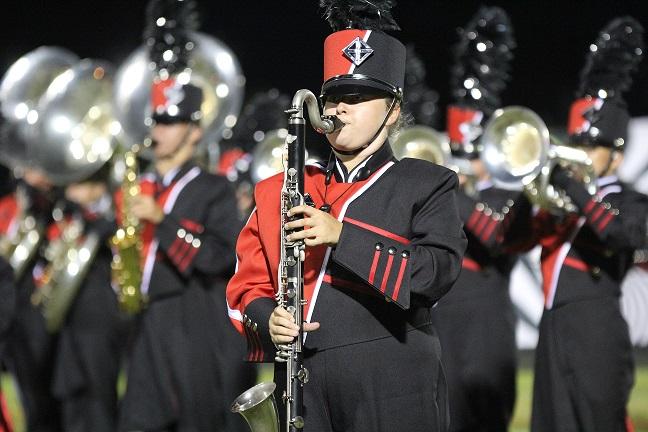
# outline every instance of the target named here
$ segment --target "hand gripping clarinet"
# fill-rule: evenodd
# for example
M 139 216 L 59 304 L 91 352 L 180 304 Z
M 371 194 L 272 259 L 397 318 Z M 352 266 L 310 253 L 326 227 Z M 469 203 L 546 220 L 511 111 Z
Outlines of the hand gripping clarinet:
M 300 329 L 299 334 L 291 344 L 280 346 L 275 360 L 287 363 L 287 383 L 284 398 L 286 406 L 286 431 L 295 432 L 303 428 L 304 422 L 302 414 L 303 408 L 303 386 L 308 380 L 308 371 L 303 366 L 303 355 L 302 351 L 303 337 L 304 307 L 306 302 L 303 298 L 303 268 L 305 243 L 301 240 L 291 242 L 286 239 L 288 233 L 284 228 L 285 224 L 295 218 L 288 217 L 288 211 L 295 206 L 304 205 L 305 121 L 303 114 L 303 104 L 307 105 L 310 123 L 318 133 L 331 133 L 341 128 L 343 124 L 336 116 L 321 116 L 317 100 L 313 93 L 308 90 L 303 89 L 297 91 L 292 101 L 292 108 L 286 112 L 290 114 L 288 135 L 286 139 L 284 151 L 284 181 L 281 193 L 281 259 L 279 267 L 279 285 L 276 297 L 277 303 L 291 313 Z
M 286 422 L 282 430 L 289 432 L 297 432 L 304 427 L 303 410 L 303 386 L 308 380 L 308 372 L 303 366 L 302 344 L 303 340 L 303 308 L 305 304 L 303 297 L 303 266 L 305 245 L 303 241 L 289 242 L 285 239 L 288 233 L 284 228 L 285 223 L 289 221 L 288 212 L 292 207 L 304 204 L 305 126 L 305 120 L 303 116 L 303 104 L 307 104 L 310 123 L 318 133 L 333 133 L 344 125 L 336 116 L 321 116 L 316 98 L 312 92 L 302 89 L 295 94 L 292 103 L 292 108 L 285 112 L 290 115 L 289 124 L 289 132 L 285 142 L 283 154 L 284 166 L 284 181 L 281 193 L 281 256 L 279 266 L 279 284 L 276 301 L 292 314 L 300 328 L 298 337 L 290 344 L 279 346 L 275 361 L 287 363 L 286 391 L 283 396 L 286 406 Z M 233 403 L 231 410 L 242 415 L 248 423 L 252 432 L 276 432 L 280 431 L 279 416 L 274 396 L 275 384 L 271 382 L 258 384 L 240 395 Z

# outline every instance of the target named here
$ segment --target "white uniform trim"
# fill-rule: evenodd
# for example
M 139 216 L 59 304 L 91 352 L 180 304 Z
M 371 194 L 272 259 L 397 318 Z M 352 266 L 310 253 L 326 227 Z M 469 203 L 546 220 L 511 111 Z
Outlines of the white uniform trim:
M 369 181 L 353 195 L 345 201 L 338 217 L 338 221 L 342 222 L 349 205 L 360 196 L 378 180 L 390 168 L 395 164 L 391 161 L 385 164 L 379 171 L 377 171 Z M 308 309 L 306 321 L 310 322 L 314 311 L 315 305 L 330 256 L 332 248 L 328 247 L 326 251 L 325 256 L 320 271 Z M 304 341 L 305 341 L 308 333 L 304 333 Z
M 162 210 L 165 215 L 169 214 L 172 210 L 179 195 L 186 185 L 194 179 L 200 174 L 201 170 L 199 167 L 194 167 L 190 170 L 179 179 L 173 187 L 168 197 Z M 153 239 L 150 246 L 145 260 L 142 277 L 141 292 L 144 294 L 148 293 L 151 278 L 159 243 L 157 239 Z
M 561 270 L 565 260 L 571 248 L 574 239 L 586 221 L 586 217 L 580 217 L 574 230 L 570 236 L 569 241 L 563 244 L 560 249 L 559 254 L 552 272 L 552 279 L 545 303 L 545 309 L 552 309 L 555 296 L 557 290 L 557 286 Z M 607 195 L 611 193 L 619 193 L 623 190 L 619 185 L 613 184 L 598 191 L 597 196 L 602 199 Z M 609 176 L 598 180 L 604 184 L 609 184 L 617 180 L 616 176 Z

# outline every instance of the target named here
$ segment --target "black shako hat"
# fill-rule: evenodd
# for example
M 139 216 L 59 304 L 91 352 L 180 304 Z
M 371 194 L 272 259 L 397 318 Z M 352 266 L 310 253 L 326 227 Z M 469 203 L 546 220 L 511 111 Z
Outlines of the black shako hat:
M 329 95 L 372 94 L 383 94 L 401 99 L 404 85 L 406 52 L 405 46 L 395 38 L 385 33 L 385 31 L 401 30 L 390 14 L 395 2 L 391 0 L 321 0 L 320 5 L 324 10 L 326 18 L 334 32 L 325 39 L 324 46 L 324 81 L 321 92 L 323 100 Z
M 492 113 L 502 105 L 500 97 L 510 78 L 510 64 L 513 58 L 512 50 L 515 46 L 512 26 L 509 18 L 505 11 L 498 7 L 490 7 L 482 6 L 464 28 L 458 29 L 460 39 L 454 50 L 455 62 L 451 71 L 451 89 L 453 101 L 447 110 L 447 132 L 450 140 L 452 154 L 457 157 L 471 159 L 479 158 L 480 148 L 478 143 L 484 125 Z
M 629 120 L 629 114 L 622 93 L 630 88 L 632 81 L 632 74 L 637 68 L 643 53 L 643 28 L 633 17 L 621 17 L 614 19 L 605 26 L 594 43 L 590 46 L 585 65 L 580 74 L 580 87 L 577 93 L 577 98 L 570 107 L 567 129 L 571 145 L 592 147 L 601 146 L 622 150 L 627 139 L 627 131 Z
M 202 117 L 201 106 L 203 99 L 202 89 L 189 83 L 191 71 L 189 57 L 196 44 L 190 39 L 190 32 L 198 29 L 198 17 L 194 0 L 151 0 L 147 6 L 147 26 L 144 33 L 144 40 L 149 53 L 149 58 L 156 71 L 151 90 L 151 117 L 155 122 L 166 124 L 190 122 L 199 122 Z

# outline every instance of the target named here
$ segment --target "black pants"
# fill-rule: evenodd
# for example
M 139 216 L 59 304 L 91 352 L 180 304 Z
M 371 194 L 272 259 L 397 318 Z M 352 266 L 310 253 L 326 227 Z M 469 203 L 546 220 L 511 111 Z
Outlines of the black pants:
M 407 333 L 406 341 L 402 342 L 390 337 L 306 354 L 304 363 L 310 373 L 310 380 L 304 387 L 304 411 L 305 423 L 304 432 L 392 432 L 396 431 L 421 432 L 445 431 L 447 427 L 447 405 L 445 379 L 439 359 L 439 346 L 437 337 L 418 330 Z M 275 375 L 279 380 L 277 393 L 282 416 L 285 409 L 280 397 L 285 386 L 285 371 L 277 370 Z
M 180 295 L 152 301 L 142 317 L 132 353 L 130 357 L 127 390 L 120 406 L 118 431 L 177 432 L 245 431 L 247 427 L 242 417 L 230 412 L 229 408 L 235 397 L 251 385 L 254 369 L 243 362 L 243 340 L 236 334 L 227 317 L 223 290 L 217 295 L 195 285 L 189 287 Z M 242 383 L 239 379 L 248 379 Z
M 515 333 L 515 318 L 511 301 L 506 290 L 498 286 L 497 290 L 487 291 L 492 295 L 444 303 L 445 297 L 433 311 L 434 323 L 439 335 L 442 351 L 442 361 L 447 378 L 450 415 L 450 432 L 506 432 L 512 417 L 516 394 L 515 381 L 517 367 Z M 456 285 L 452 290 L 464 287 Z
M 17 283 L 16 312 L 8 332 L 4 360 L 11 374 L 15 376 L 20 390 L 21 401 L 25 414 L 28 432 L 54 432 L 61 431 L 60 405 L 51 392 L 51 388 L 56 338 L 47 332 L 44 319 L 40 312 L 34 308 L 30 299 L 35 287 L 29 270 L 21 281 Z
M 63 424 L 65 432 L 112 432 L 116 431 L 117 413 L 117 380 L 120 368 L 120 362 L 126 345 L 127 333 L 127 321 L 120 315 L 115 294 L 110 284 L 110 258 L 104 258 L 95 262 L 70 309 L 65 323 L 59 334 L 54 375 L 53 393 L 61 401 L 63 413 Z
M 531 428 L 532 432 L 625 432 L 626 406 L 632 386 L 634 370 L 632 351 L 627 325 L 620 312 L 618 299 L 613 297 L 571 303 L 551 310 L 545 310 L 541 322 L 536 357 Z

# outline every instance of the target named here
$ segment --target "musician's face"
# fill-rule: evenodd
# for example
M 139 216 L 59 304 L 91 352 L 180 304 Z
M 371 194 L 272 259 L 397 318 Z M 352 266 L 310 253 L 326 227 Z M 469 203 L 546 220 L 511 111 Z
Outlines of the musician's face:
M 328 140 L 334 148 L 345 151 L 355 150 L 369 143 L 371 139 L 380 127 L 388 110 L 391 99 L 386 103 L 385 96 L 369 95 L 355 95 L 351 96 L 328 97 L 324 108 L 324 115 L 336 115 L 346 125 L 337 132 L 327 135 Z M 387 137 L 389 127 L 395 123 L 400 112 L 398 104 L 387 119 L 386 126 L 370 147 L 379 147 Z
M 96 202 L 107 192 L 107 188 L 105 184 L 100 182 L 84 182 L 82 183 L 73 183 L 67 186 L 65 190 L 65 195 L 67 199 L 83 206 L 88 206 Z
M 157 159 L 162 159 L 171 157 L 183 146 L 189 143 L 193 144 L 200 139 L 200 135 L 199 128 L 188 123 L 179 123 L 167 124 L 157 123 L 151 130 L 151 137 L 153 141 L 153 146 L 154 154 Z
M 619 152 L 613 151 L 606 147 L 599 146 L 591 148 L 592 147 L 582 148 L 588 155 L 592 162 L 595 173 L 600 177 L 614 174 L 621 163 L 623 159 L 623 155 Z
M 35 168 L 28 167 L 24 169 L 23 176 L 23 180 L 28 184 L 41 192 L 48 192 L 53 189 L 53 184 L 49 178 L 44 172 L 40 170 Z

